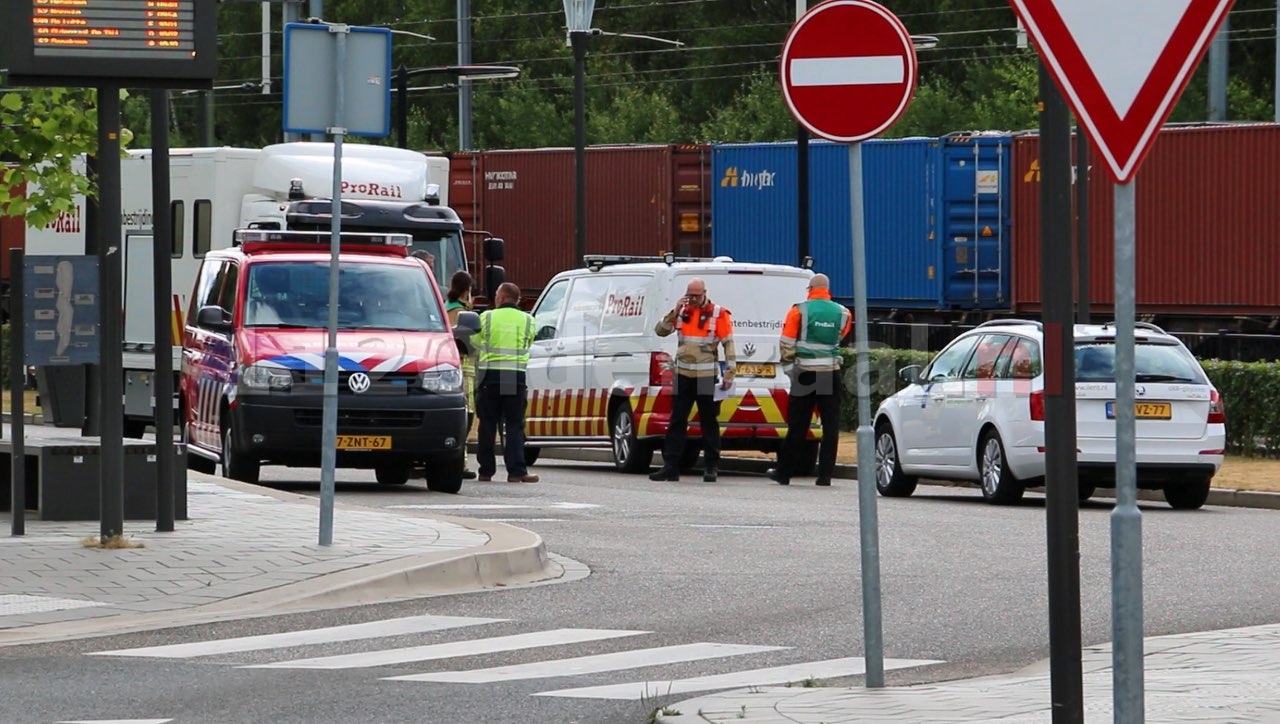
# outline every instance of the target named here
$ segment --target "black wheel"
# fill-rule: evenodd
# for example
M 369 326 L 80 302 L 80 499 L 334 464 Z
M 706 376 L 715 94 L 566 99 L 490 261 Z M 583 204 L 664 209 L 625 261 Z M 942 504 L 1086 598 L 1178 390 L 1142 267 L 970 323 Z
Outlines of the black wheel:
M 1211 477 L 1198 480 L 1167 484 L 1164 490 L 1164 496 L 1167 502 L 1172 508 L 1180 510 L 1192 510 L 1201 508 L 1206 502 L 1211 488 Z
M 700 441 L 686 441 L 679 463 L 681 472 L 686 472 L 691 471 L 696 465 L 702 453 L 702 445 Z
M 375 467 L 375 476 L 378 483 L 386 485 L 403 485 L 407 483 L 411 474 L 411 466 L 406 463 L 393 463 L 391 464 L 386 464 Z
M 237 450 L 234 442 L 233 427 L 228 415 L 224 412 L 224 421 L 222 439 L 222 468 L 224 476 L 233 480 L 254 484 L 258 483 L 260 471 L 260 461 L 246 457 L 243 453 Z
M 801 448 L 800 458 L 793 467 L 794 474 L 798 476 L 809 476 L 814 474 L 817 468 L 820 445 L 820 441 L 806 441 Z
M 1008 467 L 1003 444 L 998 434 L 993 430 L 989 430 L 982 436 L 978 451 L 978 464 L 983 497 L 991 504 L 1011 504 L 1020 501 L 1025 491 L 1025 485 L 1013 476 Z
M 1078 499 L 1081 504 L 1089 500 L 1096 492 L 1096 485 L 1083 481 L 1079 482 L 1078 495 Z
M 451 494 L 458 494 L 462 487 L 466 458 L 464 453 L 452 457 L 429 461 L 424 471 L 429 491 Z
M 628 473 L 644 473 L 650 468 L 654 450 L 652 444 L 637 439 L 631 407 L 628 402 L 622 402 L 616 407 L 610 421 L 610 431 L 614 461 L 618 470 Z
M 896 439 L 891 426 L 884 422 L 876 431 L 875 448 L 876 488 L 883 497 L 907 497 L 913 494 L 918 484 L 917 478 L 905 475 L 902 471 L 896 445 Z

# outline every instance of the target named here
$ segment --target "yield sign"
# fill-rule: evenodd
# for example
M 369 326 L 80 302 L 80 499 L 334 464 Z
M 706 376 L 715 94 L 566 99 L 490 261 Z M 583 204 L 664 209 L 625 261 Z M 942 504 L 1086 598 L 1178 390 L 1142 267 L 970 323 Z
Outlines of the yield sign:
M 896 122 L 907 109 L 916 88 L 917 62 L 912 38 L 898 18 L 872 0 L 825 0 L 804 14 L 789 32 L 782 51 L 780 69 L 784 100 L 793 116 L 812 133 L 832 141 L 853 143 L 877 136 Z
M 1048 70 L 1099 151 L 1116 183 L 1127 183 L 1136 172 L 1158 132 L 1172 110 L 1234 0 L 1009 0 L 1036 46 Z

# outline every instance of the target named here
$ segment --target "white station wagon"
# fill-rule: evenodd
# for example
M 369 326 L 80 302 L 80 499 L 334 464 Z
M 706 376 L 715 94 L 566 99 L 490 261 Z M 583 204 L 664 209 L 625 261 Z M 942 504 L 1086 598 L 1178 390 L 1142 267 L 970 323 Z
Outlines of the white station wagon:
M 910 496 L 921 478 L 977 482 L 986 501 L 1005 505 L 1020 500 L 1026 488 L 1045 485 L 1043 338 L 1041 323 L 1028 320 L 990 321 L 960 335 L 922 368 L 910 365 L 899 372 L 907 386 L 882 402 L 874 419 L 877 488 L 883 496 Z M 1140 489 L 1161 490 L 1171 508 L 1196 510 L 1206 502 L 1212 479 L 1222 464 L 1225 445 L 1225 412 L 1219 394 L 1196 359 L 1180 341 L 1152 324 L 1135 324 L 1137 485 Z M 1074 325 L 1079 496 L 1086 501 L 1098 487 L 1115 487 L 1115 327 L 1108 325 Z

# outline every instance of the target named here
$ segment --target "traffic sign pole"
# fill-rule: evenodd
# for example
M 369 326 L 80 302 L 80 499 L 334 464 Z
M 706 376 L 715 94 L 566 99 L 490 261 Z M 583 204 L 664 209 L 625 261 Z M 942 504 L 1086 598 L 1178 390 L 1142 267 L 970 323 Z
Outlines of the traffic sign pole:
M 807 130 L 828 140 L 848 144 L 854 269 L 856 379 L 859 423 L 857 428 L 860 544 L 862 574 L 865 680 L 869 688 L 884 687 L 884 676 L 876 487 L 874 468 L 874 444 L 871 420 L 862 155 L 862 141 L 879 135 L 897 121 L 908 107 L 916 87 L 916 58 L 912 38 L 898 18 L 872 0 L 826 0 L 800 16 L 788 34 L 781 57 L 781 78 L 785 102 L 795 119 Z
M 884 669 L 878 517 L 873 454 L 874 445 L 870 411 L 869 339 L 867 313 L 864 204 L 861 142 L 849 143 L 849 163 L 851 198 L 851 217 L 853 244 L 853 281 L 855 292 L 855 339 L 858 407 L 857 448 L 857 478 L 859 490 L 859 527 L 862 577 L 865 680 L 869 688 L 884 687 Z
M 1132 182 L 1115 186 L 1115 251 L 1114 268 L 1116 331 L 1115 373 L 1116 381 L 1116 504 L 1111 515 L 1111 548 L 1113 659 L 1113 692 L 1115 721 L 1140 723 L 1144 719 L 1142 539 L 1142 516 L 1137 504 L 1136 471 L 1135 351 L 1134 346 L 1136 305 L 1135 298 L 1135 194 Z

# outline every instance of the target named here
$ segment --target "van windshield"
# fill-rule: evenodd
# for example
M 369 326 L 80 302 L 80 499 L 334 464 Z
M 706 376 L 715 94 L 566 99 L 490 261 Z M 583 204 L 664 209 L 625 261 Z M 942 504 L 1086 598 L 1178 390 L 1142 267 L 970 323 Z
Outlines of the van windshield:
M 338 308 L 338 329 L 383 329 L 419 332 L 446 332 L 445 316 L 427 278 L 419 267 L 378 263 L 342 262 L 339 267 Z M 245 298 L 244 327 L 270 327 L 325 328 L 328 323 L 329 262 L 258 262 L 250 264 Z
M 1197 361 L 1181 346 L 1174 344 L 1136 341 L 1134 346 L 1136 382 L 1177 382 L 1207 384 L 1207 378 Z M 1075 350 L 1076 381 L 1081 382 L 1115 382 L 1115 344 L 1111 342 L 1076 343 Z

